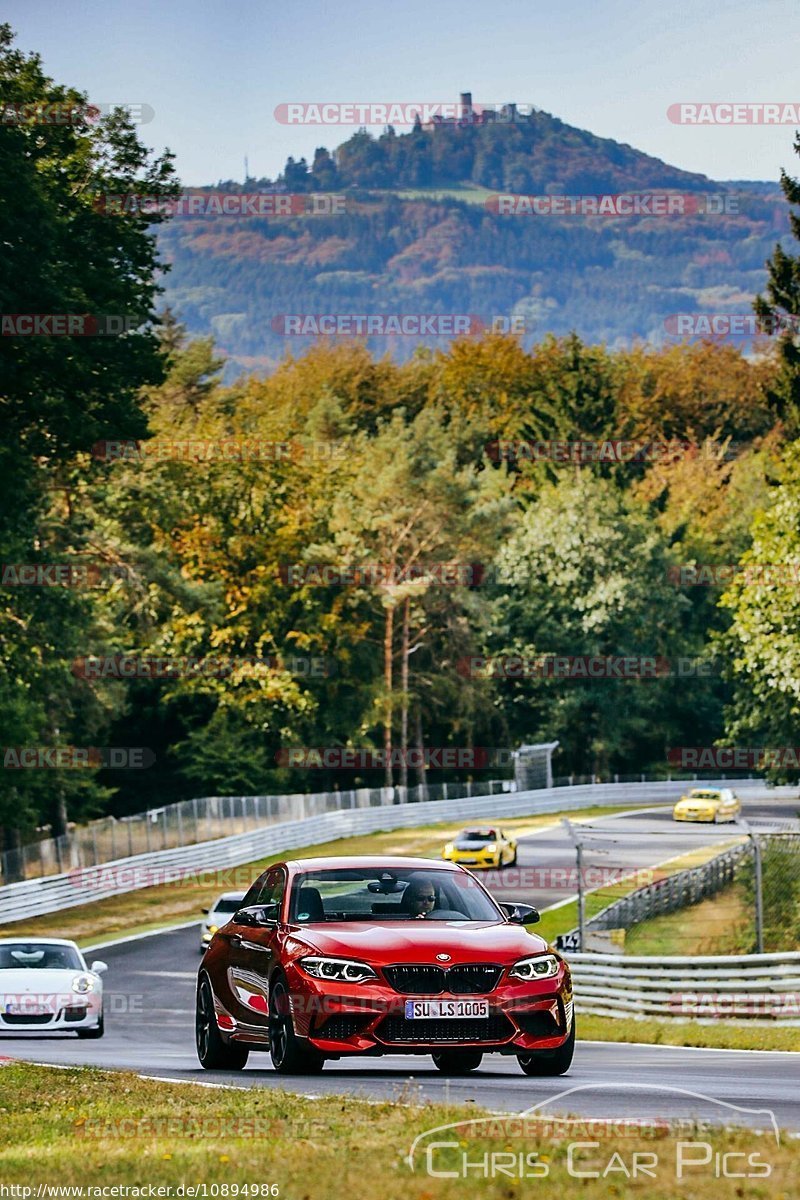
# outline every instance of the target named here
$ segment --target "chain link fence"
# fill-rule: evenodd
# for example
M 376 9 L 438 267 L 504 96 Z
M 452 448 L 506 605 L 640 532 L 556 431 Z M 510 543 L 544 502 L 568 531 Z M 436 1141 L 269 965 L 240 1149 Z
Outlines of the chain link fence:
M 358 808 L 500 794 L 517 790 L 513 779 L 474 782 L 440 783 L 407 788 L 367 788 L 320 793 L 196 798 L 121 818 L 107 817 L 76 827 L 60 838 L 46 838 L 0 854 L 0 886 L 88 867 L 159 850 L 167 850 L 256 830 L 274 823 Z
M 635 869 L 624 847 L 612 834 L 604 834 L 597 828 L 580 828 L 565 820 L 574 844 L 578 924 L 570 932 L 560 935 L 558 945 L 570 951 L 616 950 L 604 933 L 636 930 L 657 918 L 690 909 L 707 900 L 718 898 L 718 904 L 704 909 L 700 923 L 688 911 L 681 930 L 688 937 L 708 943 L 694 953 L 713 954 L 781 952 L 800 949 L 800 826 L 797 821 L 786 821 L 784 830 L 760 830 L 747 825 L 732 824 L 717 836 L 726 848 L 696 866 L 680 867 L 681 859 L 692 850 L 676 850 L 674 860 L 664 860 L 659 868 Z M 615 939 L 618 954 L 628 945 L 624 935 Z M 657 953 L 658 938 L 643 953 Z M 649 876 L 641 887 L 642 875 Z

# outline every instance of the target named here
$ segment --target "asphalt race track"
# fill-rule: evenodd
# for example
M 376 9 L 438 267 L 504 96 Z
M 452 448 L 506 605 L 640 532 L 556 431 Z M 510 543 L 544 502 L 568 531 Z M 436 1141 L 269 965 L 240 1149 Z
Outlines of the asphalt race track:
M 703 1118 L 767 1128 L 771 1122 L 765 1112 L 739 1113 L 722 1104 L 773 1112 L 780 1128 L 800 1130 L 800 1054 L 705 1050 L 625 1044 L 579 1042 L 572 1069 L 566 1076 L 552 1080 L 524 1077 L 513 1057 L 487 1056 L 478 1072 L 462 1080 L 442 1077 L 426 1056 L 409 1055 L 328 1063 L 320 1076 L 293 1079 L 275 1075 L 267 1054 L 253 1053 L 244 1072 L 203 1072 L 196 1060 L 193 1033 L 195 979 L 199 963 L 198 928 L 194 926 L 110 946 L 96 953 L 110 964 L 106 980 L 106 1036 L 98 1042 L 82 1042 L 70 1035 L 4 1035 L 0 1041 L 0 1054 L 39 1062 L 133 1069 L 146 1075 L 250 1087 L 278 1087 L 313 1095 L 345 1092 L 373 1098 L 411 1098 L 473 1102 L 496 1112 L 520 1112 L 541 1103 L 543 1113 L 570 1112 L 592 1117 Z M 668 808 L 642 810 L 592 822 L 600 849 L 586 858 L 593 864 L 606 862 L 612 867 L 644 868 L 713 840 L 730 840 L 734 826 L 676 826 Z M 574 869 L 574 855 L 563 830 L 550 829 L 520 842 L 519 881 L 526 881 L 526 868 Z M 772 798 L 745 801 L 745 815 L 756 828 L 782 823 L 796 817 L 797 800 Z M 555 877 L 556 886 L 540 888 L 514 887 L 499 898 L 528 900 L 542 907 L 564 899 L 569 893 Z M 578 1088 L 576 1092 L 558 1101 L 559 1094 Z

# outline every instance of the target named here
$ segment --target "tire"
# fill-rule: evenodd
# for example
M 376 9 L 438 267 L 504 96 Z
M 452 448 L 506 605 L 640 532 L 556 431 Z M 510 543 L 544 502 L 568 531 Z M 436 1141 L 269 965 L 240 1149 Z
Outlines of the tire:
M 275 1072 L 282 1074 L 291 1075 L 320 1073 L 325 1061 L 323 1056 L 304 1045 L 295 1033 L 289 1005 L 289 992 L 285 980 L 278 978 L 270 991 L 269 1012 L 269 1038 L 270 1054 Z
M 209 1070 L 241 1070 L 246 1065 L 249 1054 L 248 1048 L 236 1043 L 224 1043 L 218 1028 L 210 985 L 207 979 L 203 979 L 198 990 L 196 1010 L 195 1031 L 197 1055 L 202 1067 Z
M 508 865 L 511 866 L 516 866 L 518 858 L 518 849 L 515 845 L 513 857 L 511 861 Z
M 432 1055 L 434 1064 L 441 1073 L 450 1076 L 457 1076 L 466 1075 L 475 1070 L 481 1065 L 483 1053 L 475 1050 L 447 1050 L 436 1052 Z
M 80 1029 L 76 1031 L 79 1039 L 97 1039 L 103 1037 L 104 1033 L 104 1016 L 102 1012 L 96 1028 Z
M 575 1022 L 573 1018 L 572 1028 L 567 1039 L 561 1047 L 554 1051 L 535 1052 L 528 1054 L 518 1054 L 517 1059 L 524 1074 L 531 1076 L 556 1076 L 561 1075 L 568 1071 L 572 1063 L 575 1044 Z

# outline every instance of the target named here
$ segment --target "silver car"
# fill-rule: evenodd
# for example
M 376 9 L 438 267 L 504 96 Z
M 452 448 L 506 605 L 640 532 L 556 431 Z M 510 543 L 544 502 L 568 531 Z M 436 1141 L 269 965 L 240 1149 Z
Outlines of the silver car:
M 218 897 L 210 908 L 204 909 L 205 919 L 202 924 L 201 931 L 200 952 L 204 953 L 210 943 L 214 933 L 229 921 L 233 913 L 240 908 L 244 899 L 245 893 L 241 892 L 225 892 Z

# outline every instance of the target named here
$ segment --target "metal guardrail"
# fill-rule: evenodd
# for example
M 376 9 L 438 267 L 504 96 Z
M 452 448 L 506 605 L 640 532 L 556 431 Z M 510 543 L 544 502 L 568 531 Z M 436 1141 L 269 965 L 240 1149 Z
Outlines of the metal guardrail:
M 614 776 L 613 780 L 592 776 L 567 776 L 551 779 L 549 757 L 553 744 L 522 749 L 547 751 L 548 764 L 539 763 L 534 771 L 520 770 L 520 779 L 431 783 L 405 788 L 399 786 L 271 795 L 206 797 L 172 803 L 123 817 L 102 817 L 71 828 L 69 833 L 57 838 L 45 838 L 0 852 L 0 886 L 138 855 L 198 843 L 260 828 L 264 825 L 356 807 L 411 803 L 496 794 L 501 792 L 607 783 L 646 783 L 646 775 Z M 658 776 L 658 781 L 698 780 L 698 774 L 674 773 Z
M 751 846 L 744 843 L 728 850 L 697 867 L 676 872 L 636 890 L 612 903 L 585 923 L 587 932 L 620 928 L 628 929 L 643 921 L 688 907 L 716 894 L 734 880 L 737 867 L 743 856 L 751 853 Z
M 783 1025 L 800 1025 L 800 952 L 774 954 L 684 958 L 672 957 L 611 956 L 595 953 L 570 954 L 569 959 L 574 979 L 576 1012 L 605 1016 L 642 1018 L 650 1016 L 688 1021 L 748 1020 Z
M 514 780 L 494 780 L 462 783 L 427 783 L 419 787 L 367 788 L 310 793 L 195 798 L 155 808 L 122 818 L 102 817 L 71 829 L 69 833 L 57 838 L 46 838 L 0 853 L 0 886 L 117 860 L 126 857 L 181 847 L 258 829 L 266 825 L 345 809 L 484 795 L 516 790 Z
M 391 830 L 441 821 L 508 817 L 581 809 L 597 805 L 621 804 L 641 807 L 643 803 L 674 799 L 680 784 L 664 781 L 646 784 L 600 784 L 566 788 L 543 789 L 481 797 L 354 808 L 267 825 L 262 828 L 211 841 L 126 858 L 61 874 L 12 884 L 0 888 L 0 925 L 14 922 L 207 871 L 219 872 L 300 847 L 365 833 Z M 739 783 L 739 789 L 747 785 L 764 786 L 758 779 Z M 221 891 L 225 886 L 224 878 L 218 876 Z

